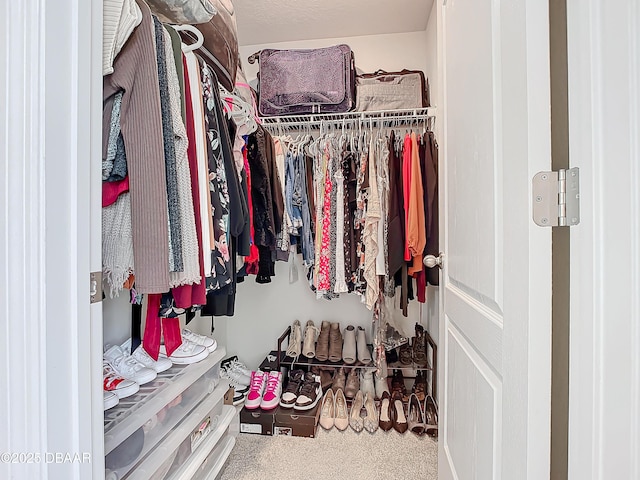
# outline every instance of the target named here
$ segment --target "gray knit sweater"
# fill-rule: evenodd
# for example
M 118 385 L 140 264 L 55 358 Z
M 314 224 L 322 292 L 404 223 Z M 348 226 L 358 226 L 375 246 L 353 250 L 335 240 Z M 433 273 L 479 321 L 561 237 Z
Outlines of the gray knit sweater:
M 142 0 L 136 0 L 143 14 L 142 22 L 134 31 L 114 63 L 114 72 L 104 78 L 103 93 L 105 110 L 110 114 L 112 107 L 112 98 L 118 90 L 124 90 L 121 111 L 121 128 L 125 144 L 130 184 L 136 284 L 137 291 L 141 293 L 161 293 L 169 290 L 167 190 L 163 138 L 163 132 L 156 57 L 154 26 L 149 8 Z M 103 155 L 106 155 L 107 140 L 109 133 L 109 122 L 103 122 Z

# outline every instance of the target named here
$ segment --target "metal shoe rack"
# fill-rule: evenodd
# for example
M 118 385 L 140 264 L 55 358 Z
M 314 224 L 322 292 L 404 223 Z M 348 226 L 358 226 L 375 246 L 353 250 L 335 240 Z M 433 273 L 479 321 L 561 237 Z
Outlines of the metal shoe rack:
M 290 325 L 278 339 L 277 344 L 277 355 L 276 362 L 277 370 L 281 370 L 281 367 L 292 368 L 294 364 L 298 366 L 307 366 L 330 367 L 341 368 L 339 367 L 355 368 L 374 371 L 378 368 L 373 364 L 367 365 L 357 362 L 354 364 L 347 364 L 342 361 L 336 362 L 324 361 L 320 361 L 316 358 L 311 358 L 301 355 L 296 359 L 286 356 L 286 350 L 282 348 L 286 339 L 288 343 L 292 330 Z M 418 365 L 413 362 L 409 364 L 403 364 L 399 361 L 387 365 L 389 371 L 396 370 L 402 370 L 403 374 L 408 378 L 415 377 L 416 372 L 423 371 L 428 372 L 427 382 L 428 388 L 428 394 L 432 396 L 435 400 L 437 397 L 437 345 L 429 333 L 425 331 L 425 338 L 429 347 L 428 352 L 429 357 L 427 366 L 423 367 Z M 372 352 L 372 346 L 370 343 L 367 348 Z
M 417 364 L 413 361 L 407 364 L 402 363 L 399 361 L 388 364 L 387 366 L 389 370 L 401 370 L 408 377 L 415 376 L 416 372 L 424 371 L 428 372 L 428 394 L 432 396 L 435 400 L 437 396 L 437 345 L 429 333 L 426 330 L 424 334 L 428 347 L 427 351 L 428 361 L 427 366 L 424 367 Z
M 278 371 L 283 366 L 291 369 L 293 365 L 311 367 L 315 366 L 322 367 L 334 367 L 338 368 L 342 367 L 355 368 L 367 370 L 376 370 L 376 365 L 365 365 L 360 362 L 357 362 L 353 364 L 347 364 L 342 360 L 338 362 L 325 361 L 321 361 L 316 358 L 309 358 L 303 355 L 301 355 L 296 359 L 286 356 L 286 352 L 282 348 L 284 341 L 289 339 L 292 329 L 290 325 L 278 339 L 277 346 L 278 344 L 276 363 Z M 372 345 L 367 345 L 371 354 L 372 351 Z

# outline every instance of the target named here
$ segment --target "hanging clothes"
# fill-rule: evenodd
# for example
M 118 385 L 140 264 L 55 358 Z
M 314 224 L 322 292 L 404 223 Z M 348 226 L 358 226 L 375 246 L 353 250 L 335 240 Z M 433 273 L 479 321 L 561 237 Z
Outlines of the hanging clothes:
M 135 29 L 143 20 L 142 12 L 135 0 L 104 0 L 103 5 L 103 75 L 108 75 L 114 72 L 114 68 L 113 64 L 116 57 L 120 52 Z
M 192 83 L 190 77 L 194 72 L 189 73 L 185 55 L 182 59 L 183 64 L 185 92 L 186 127 L 188 142 L 187 154 L 191 179 L 191 186 L 195 225 L 197 235 L 199 268 L 201 282 L 191 285 L 184 285 L 172 290 L 176 305 L 181 308 L 189 308 L 193 306 L 203 306 L 206 302 L 205 277 L 205 264 L 203 244 L 203 227 L 200 188 L 197 147 L 195 121 L 196 117 L 191 89 Z
M 198 283 L 203 279 L 200 274 L 199 255 L 199 249 L 196 229 L 191 186 L 191 174 L 187 156 L 188 142 L 186 128 L 182 119 L 180 96 L 180 85 L 173 55 L 173 50 L 170 32 L 163 28 L 170 106 L 171 128 L 173 132 L 173 138 L 176 166 L 177 188 L 177 201 L 179 216 L 181 237 L 181 254 L 183 262 L 183 270 L 170 273 L 170 286 L 174 288 L 183 285 Z
M 207 114 L 208 129 L 207 133 L 210 171 L 210 179 L 218 181 L 218 185 L 222 190 L 222 197 L 218 191 L 217 197 L 225 200 L 228 211 L 223 209 L 223 219 L 216 224 L 218 228 L 223 226 L 227 227 L 226 235 L 216 236 L 216 248 L 223 237 L 229 238 L 228 249 L 229 262 L 225 262 L 226 273 L 230 281 L 209 290 L 207 294 L 207 302 L 202 311 L 202 315 L 213 316 L 233 316 L 235 311 L 235 301 L 236 293 L 238 240 L 247 227 L 248 220 L 248 207 L 246 203 L 246 198 L 242 193 L 238 175 L 233 158 L 232 147 L 227 124 L 225 120 L 215 74 L 204 61 L 199 59 L 202 71 L 203 89 Z M 226 181 L 226 188 L 221 182 L 223 174 Z M 218 265 L 222 265 L 218 256 Z
M 190 118 L 193 123 L 193 139 L 195 162 L 198 182 L 197 189 L 199 201 L 201 240 L 201 251 L 205 283 L 212 277 L 212 258 L 211 251 L 215 248 L 213 228 L 213 220 L 211 214 L 211 202 L 209 190 L 209 171 L 207 153 L 207 142 L 205 134 L 203 97 L 201 73 L 195 54 L 190 51 L 184 52 L 185 78 L 189 94 L 192 114 Z M 189 108 L 189 102 L 186 107 Z
M 409 275 L 413 275 L 423 270 L 422 255 L 426 243 L 424 203 L 424 196 L 421 173 L 419 152 L 416 133 L 412 131 L 411 136 L 411 187 L 409 203 L 409 220 L 407 230 L 407 241 L 412 262 L 408 270 Z
M 176 156 L 169 91 L 169 86 L 164 35 L 164 28 L 157 18 L 153 16 L 154 24 L 157 68 L 160 93 L 160 99 L 165 167 L 168 217 L 169 272 L 183 272 L 182 239 L 182 227 L 178 196 L 178 183 L 176 161 Z
M 401 268 L 404 257 L 403 252 L 405 243 L 404 234 L 403 197 L 401 167 L 401 155 L 396 154 L 395 145 L 396 138 L 393 130 L 390 134 L 387 147 L 389 154 L 388 165 L 389 187 L 389 202 L 387 210 L 387 222 L 388 226 L 387 231 L 388 268 L 390 277 L 394 277 Z
M 424 254 L 429 255 L 439 256 L 440 252 L 439 247 L 439 216 L 438 193 L 438 146 L 433 132 L 428 132 L 424 134 L 425 150 L 425 168 L 424 181 L 426 194 L 425 203 L 427 211 L 426 234 L 427 239 Z M 432 285 L 439 285 L 439 271 L 435 268 L 427 269 L 425 266 L 427 279 L 428 283 Z
M 114 95 L 122 90 L 121 125 L 127 158 L 131 199 L 131 218 L 135 264 L 136 286 L 140 293 L 165 292 L 169 290 L 169 260 L 167 196 L 162 123 L 156 54 L 154 46 L 154 27 L 149 7 L 141 0 L 136 2 L 142 13 L 141 23 L 134 29 L 115 60 L 113 73 L 104 77 L 103 86 L 104 111 L 103 120 L 103 158 L 106 158 L 111 113 Z

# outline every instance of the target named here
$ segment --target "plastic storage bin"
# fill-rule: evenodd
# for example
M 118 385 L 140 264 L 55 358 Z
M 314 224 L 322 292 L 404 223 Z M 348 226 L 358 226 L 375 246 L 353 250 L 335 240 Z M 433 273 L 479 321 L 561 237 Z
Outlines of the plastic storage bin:
M 202 361 L 188 366 L 175 366 L 159 375 L 153 382 L 142 386 L 137 394 L 121 400 L 118 405 L 105 413 L 105 463 L 107 480 L 122 480 L 130 478 L 133 469 L 154 450 L 159 443 L 165 444 L 166 438 L 190 413 L 207 399 L 213 403 L 209 406 L 209 410 L 221 401 L 228 387 L 226 383 L 216 388 L 220 381 L 219 366 L 226 353 L 224 347 L 220 347 Z M 215 391 L 216 403 L 210 397 Z M 169 461 L 166 456 L 163 461 Z M 160 461 L 158 466 L 164 462 Z

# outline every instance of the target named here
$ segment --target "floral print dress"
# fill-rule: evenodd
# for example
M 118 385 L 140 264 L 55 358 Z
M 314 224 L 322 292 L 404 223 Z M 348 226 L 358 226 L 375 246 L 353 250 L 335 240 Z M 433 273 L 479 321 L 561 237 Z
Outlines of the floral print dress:
M 212 260 L 212 267 L 211 276 L 207 278 L 207 291 L 217 290 L 231 283 L 230 259 L 229 246 L 230 239 L 229 234 L 229 194 L 221 142 L 220 131 L 216 115 L 216 109 L 221 107 L 217 104 L 213 89 L 217 83 L 208 66 L 201 63 L 202 75 L 203 98 L 205 109 L 205 126 L 207 143 L 209 184 L 211 203 L 211 214 L 213 221 L 214 247 L 211 252 Z

